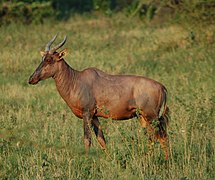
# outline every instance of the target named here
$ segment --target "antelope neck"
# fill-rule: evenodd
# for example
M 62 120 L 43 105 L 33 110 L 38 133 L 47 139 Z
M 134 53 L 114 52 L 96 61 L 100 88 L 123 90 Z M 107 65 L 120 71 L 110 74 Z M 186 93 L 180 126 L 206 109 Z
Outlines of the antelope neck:
M 69 92 L 72 92 L 70 91 L 74 90 L 76 82 L 78 75 L 78 71 L 72 69 L 63 59 L 59 64 L 58 70 L 54 76 L 53 75 L 53 80 L 54 78 L 55 82 L 57 89 L 62 97 L 64 98 L 64 97 L 68 96 Z

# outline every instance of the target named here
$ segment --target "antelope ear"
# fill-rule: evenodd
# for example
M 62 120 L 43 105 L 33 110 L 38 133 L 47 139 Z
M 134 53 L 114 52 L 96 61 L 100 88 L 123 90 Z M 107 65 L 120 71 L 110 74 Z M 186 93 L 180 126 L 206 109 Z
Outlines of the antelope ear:
M 68 49 L 67 48 L 59 52 L 59 54 L 57 60 L 58 62 L 60 60 L 68 54 Z
M 41 56 L 43 57 L 46 53 L 44 51 L 40 51 Z

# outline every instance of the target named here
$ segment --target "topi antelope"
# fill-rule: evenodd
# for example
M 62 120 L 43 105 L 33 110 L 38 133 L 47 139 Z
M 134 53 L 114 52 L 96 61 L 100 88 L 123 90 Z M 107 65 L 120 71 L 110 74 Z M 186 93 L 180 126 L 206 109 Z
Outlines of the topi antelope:
M 166 104 L 167 94 L 167 90 L 163 85 L 156 81 L 142 76 L 126 75 L 109 75 L 96 68 L 88 68 L 82 71 L 75 70 L 68 65 L 64 59 L 64 58 L 67 53 L 67 48 L 59 52 L 56 51 L 65 44 L 66 38 L 54 48 L 50 49 L 50 47 L 55 40 L 57 35 L 55 35 L 51 41 L 47 44 L 44 52 L 41 52 L 42 57 L 42 61 L 29 79 L 29 84 L 36 84 L 40 81 L 51 77 L 54 79 L 58 92 L 73 112 L 77 117 L 83 119 L 84 135 L 84 142 L 86 154 L 88 154 L 91 143 L 91 126 L 92 126 L 98 141 L 102 148 L 102 149 L 106 149 L 106 143 L 98 117 L 109 118 L 116 120 L 125 120 L 137 117 L 139 120 L 142 127 L 146 128 L 149 136 L 149 140 L 156 140 L 158 139 L 161 144 L 162 149 L 164 150 L 165 157 L 167 160 L 169 155 L 168 146 L 168 140 L 166 128 L 168 121 L 168 114 L 169 110 Z M 157 127 L 154 127 L 154 119 L 157 123 Z

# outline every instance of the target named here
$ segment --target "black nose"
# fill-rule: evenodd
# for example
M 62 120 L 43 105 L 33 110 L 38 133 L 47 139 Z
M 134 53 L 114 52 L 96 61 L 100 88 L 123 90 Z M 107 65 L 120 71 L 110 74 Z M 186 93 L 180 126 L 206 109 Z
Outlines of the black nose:
M 32 74 L 29 78 L 28 83 L 31 84 L 32 84 L 33 79 L 32 76 Z
M 28 83 L 31 84 L 33 84 L 31 79 L 30 81 L 29 79 Z
M 39 79 L 37 76 L 33 75 L 31 75 L 28 82 L 29 84 L 33 84 L 33 85 L 38 83 Z

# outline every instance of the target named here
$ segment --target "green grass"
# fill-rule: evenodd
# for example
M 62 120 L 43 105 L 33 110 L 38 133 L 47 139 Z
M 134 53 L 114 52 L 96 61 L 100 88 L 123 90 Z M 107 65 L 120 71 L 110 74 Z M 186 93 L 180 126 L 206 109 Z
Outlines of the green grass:
M 119 14 L 111 18 L 102 17 L 96 18 L 74 17 L 66 22 L 48 22 L 41 25 L 31 25 L 27 26 L 13 25 L 1 27 L 0 40 L 1 57 L 0 68 L 0 179 L 51 179 L 55 178 L 68 179 L 199 179 L 203 180 L 214 179 L 215 175 L 214 171 L 215 163 L 214 154 L 215 142 L 214 138 L 215 96 L 215 24 L 205 28 L 191 27 L 174 24 L 163 27 L 148 27 L 138 20 L 125 18 Z M 36 86 L 28 86 L 28 79 L 41 60 L 39 51 L 43 49 L 48 40 L 59 31 L 59 37 L 57 41 L 61 41 L 64 35 L 68 34 L 68 43 L 64 46 L 69 48 L 69 54 L 66 58 L 67 62 L 74 68 L 79 70 L 89 67 L 96 67 L 112 74 L 131 74 L 147 76 L 163 83 L 168 89 L 168 103 L 171 110 L 171 118 L 169 127 L 170 145 L 170 160 L 165 162 L 159 143 L 154 144 L 153 151 L 149 151 L 144 130 L 140 126 L 138 120 L 134 119 L 130 121 L 117 122 L 104 119 L 100 120 L 106 136 L 108 151 L 104 153 L 100 148 L 94 136 L 89 158 L 85 157 L 83 138 L 82 120 L 75 117 L 57 93 L 53 80 L 49 79 L 40 83 Z M 195 38 L 191 39 L 191 31 L 195 32 Z

